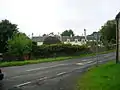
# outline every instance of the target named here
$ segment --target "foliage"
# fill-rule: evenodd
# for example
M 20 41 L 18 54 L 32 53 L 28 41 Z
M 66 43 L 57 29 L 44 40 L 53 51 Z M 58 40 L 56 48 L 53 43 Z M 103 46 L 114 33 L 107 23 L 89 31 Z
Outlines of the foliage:
M 86 46 L 73 45 L 69 44 L 52 44 L 50 45 L 46 45 L 38 46 L 34 47 L 33 52 L 33 56 L 37 57 L 35 56 L 42 57 L 51 57 L 58 56 L 62 53 L 63 55 L 63 53 L 67 55 L 72 55 L 78 52 L 84 51 L 85 50 L 89 48 L 86 48 Z
M 93 36 L 99 32 L 94 32 L 90 35 Z
M 47 34 L 43 34 L 42 36 L 45 37 L 43 36 L 47 36 Z
M 12 24 L 10 21 L 6 20 L 2 20 L 0 23 L 0 52 L 2 53 L 6 52 L 7 48 L 7 41 L 12 38 L 13 33 L 19 32 L 18 31 L 18 29 L 16 24 Z
M 74 32 L 70 29 L 71 30 L 66 30 L 63 32 L 62 32 L 61 36 L 72 36 L 70 35 L 74 36 Z
M 96 41 L 87 41 L 87 44 L 86 44 L 89 48 L 90 46 L 90 50 L 93 52 L 96 52 L 96 47 L 97 47 L 96 43 L 97 45 Z
M 13 38 L 8 41 L 8 53 L 13 55 L 23 57 L 23 55 L 29 54 L 31 52 L 32 46 L 32 42 L 31 41 L 25 34 L 21 33 L 16 33 L 18 34 L 14 34 Z
M 76 56 L 68 56 L 64 57 L 66 56 L 62 57 L 48 58 L 46 59 L 45 57 L 44 59 L 32 60 L 20 61 L 16 61 L 12 60 L 11 62 L 2 62 L 0 63 L 0 67 L 4 67 L 13 66 L 20 66 L 28 64 L 35 64 L 45 62 L 49 62 L 58 61 L 69 60 L 73 59 L 74 61 L 75 58 L 79 58 L 91 56 L 95 56 L 97 54 L 95 53 L 87 54 L 86 53 Z M 104 54 L 116 51 L 114 50 L 110 50 L 112 51 L 108 51 L 97 53 L 100 54 Z
M 54 36 L 49 36 L 47 37 L 46 37 L 43 43 L 44 44 L 49 44 L 47 45 L 52 44 L 57 44 L 62 42 L 56 37 Z
M 102 65 L 98 66 L 100 67 L 95 67 L 91 68 L 88 72 L 86 72 L 84 76 L 81 77 L 83 78 L 80 78 L 77 85 L 78 85 L 77 88 L 77 90 L 120 90 L 120 77 L 119 79 L 120 71 L 120 65 L 118 64 L 112 63 L 114 62 L 109 62 L 109 63 Z
M 102 35 L 101 38 L 102 41 L 104 45 L 108 45 L 110 43 L 114 44 L 115 42 L 116 44 L 116 25 L 115 20 L 109 20 L 108 22 L 107 20 L 107 24 L 106 22 L 104 26 L 103 25 L 100 31 Z

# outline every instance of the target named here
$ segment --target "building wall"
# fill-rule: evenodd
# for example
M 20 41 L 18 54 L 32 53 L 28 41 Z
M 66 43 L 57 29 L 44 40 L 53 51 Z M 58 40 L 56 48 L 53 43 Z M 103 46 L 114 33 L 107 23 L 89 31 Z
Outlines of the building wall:
M 82 45 L 87 43 L 85 42 L 76 42 L 72 41 L 74 42 L 64 42 L 64 44 L 68 44 L 77 45 Z
M 43 45 L 43 42 L 37 42 L 37 46 Z
M 62 43 L 67 44 L 78 45 L 82 45 L 87 43 L 85 42 L 80 41 L 76 42 L 74 41 L 70 42 L 66 42 L 68 41 Z M 43 42 L 37 42 L 37 44 L 38 46 L 43 45 Z
M 90 35 L 87 40 L 84 39 L 86 38 L 82 37 L 72 37 L 74 38 L 70 37 L 60 37 L 62 38 L 58 37 L 61 41 L 62 42 L 65 44 L 68 44 L 69 43 L 73 45 L 81 45 L 86 44 L 86 41 L 87 41 L 91 42 L 92 41 L 97 41 L 93 39 L 95 38 L 91 37 L 93 38 L 90 38 Z M 43 45 L 43 41 L 44 41 L 43 37 L 36 37 L 38 38 L 33 38 L 33 41 L 36 41 L 38 46 Z

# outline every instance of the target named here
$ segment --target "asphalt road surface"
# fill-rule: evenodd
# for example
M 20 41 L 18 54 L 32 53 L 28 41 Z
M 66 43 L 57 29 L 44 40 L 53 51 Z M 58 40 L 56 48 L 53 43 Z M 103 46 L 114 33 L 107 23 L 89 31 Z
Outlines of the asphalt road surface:
M 74 87 L 76 83 L 77 77 L 79 77 L 83 71 L 84 71 L 92 65 L 95 65 L 96 63 L 96 57 L 94 56 L 90 57 L 85 57 L 87 58 L 74 59 L 70 60 L 48 63 L 44 63 L 28 65 L 21 66 L 7 67 L 6 67 L 2 69 L 5 76 L 4 80 L 0 81 L 0 90 L 73 90 Z M 115 53 L 108 53 L 110 54 L 106 54 L 98 55 L 98 57 L 99 63 L 103 63 L 109 60 L 114 60 L 115 58 Z

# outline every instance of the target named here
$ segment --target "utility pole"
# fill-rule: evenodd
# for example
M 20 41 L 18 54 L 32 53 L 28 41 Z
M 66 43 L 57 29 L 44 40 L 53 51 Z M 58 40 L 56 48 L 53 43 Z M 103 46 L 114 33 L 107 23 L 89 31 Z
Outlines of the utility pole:
M 98 66 L 98 32 L 96 35 L 96 66 Z
M 98 66 L 98 33 L 94 34 L 94 36 L 95 40 L 96 38 L 96 44 L 95 42 L 96 46 L 96 66 Z
M 115 21 L 116 19 L 116 63 L 119 63 L 120 57 L 120 51 L 119 53 L 120 49 L 120 11 L 116 16 Z

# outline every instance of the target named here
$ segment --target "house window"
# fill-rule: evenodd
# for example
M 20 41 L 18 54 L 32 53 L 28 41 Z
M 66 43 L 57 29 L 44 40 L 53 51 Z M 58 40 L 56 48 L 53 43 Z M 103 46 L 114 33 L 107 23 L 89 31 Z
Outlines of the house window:
M 84 43 L 85 43 L 85 39 L 81 39 L 81 42 Z
M 70 41 L 70 39 L 67 39 L 68 44 Z
M 78 39 L 75 39 L 75 43 L 79 42 L 78 41 Z

